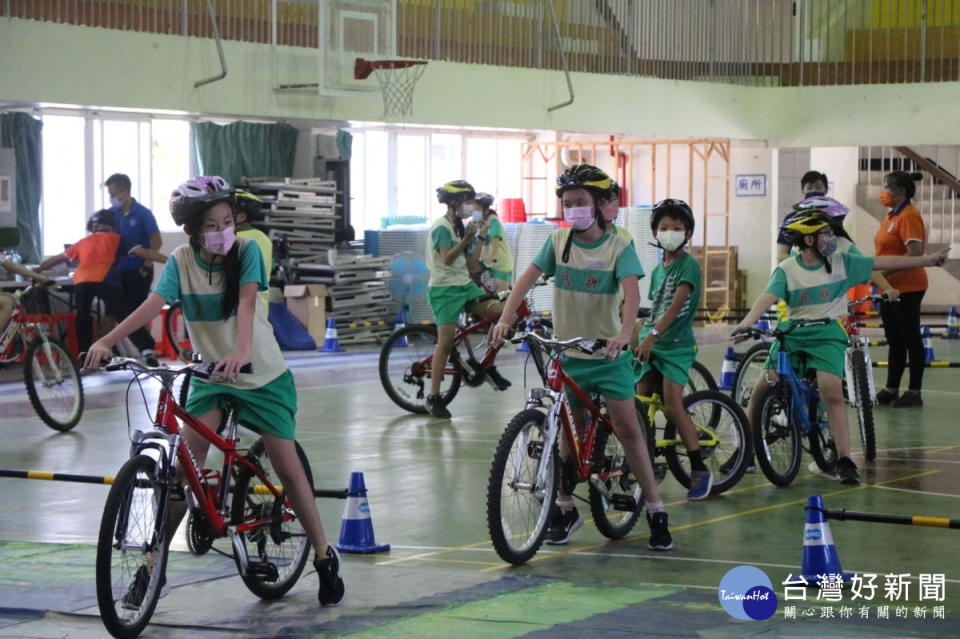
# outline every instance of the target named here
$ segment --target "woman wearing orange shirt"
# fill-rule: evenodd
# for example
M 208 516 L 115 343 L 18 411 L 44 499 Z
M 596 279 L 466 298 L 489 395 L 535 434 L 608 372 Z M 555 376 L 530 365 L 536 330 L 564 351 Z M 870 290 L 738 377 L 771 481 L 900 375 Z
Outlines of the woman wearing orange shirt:
M 924 268 L 914 268 L 885 275 L 893 288 L 899 291 L 899 302 L 882 302 L 880 311 L 889 348 L 889 363 L 886 387 L 877 393 L 877 402 L 898 407 L 922 406 L 921 392 L 925 361 L 920 322 L 920 305 L 929 283 Z M 921 214 L 911 201 L 916 191 L 915 181 L 922 179 L 922 174 L 896 171 L 886 174 L 880 200 L 890 210 L 875 235 L 875 254 L 879 256 L 900 255 L 916 256 L 924 254 L 926 233 Z M 909 360 L 909 387 L 902 395 L 898 395 L 901 377 Z

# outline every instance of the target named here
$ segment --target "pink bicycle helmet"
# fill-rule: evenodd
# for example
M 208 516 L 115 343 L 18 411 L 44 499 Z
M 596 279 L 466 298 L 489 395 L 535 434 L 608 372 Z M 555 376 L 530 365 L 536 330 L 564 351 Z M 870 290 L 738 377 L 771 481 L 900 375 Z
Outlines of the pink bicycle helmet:
M 830 196 L 811 196 L 794 205 L 793 209 L 797 211 L 814 209 L 825 213 L 832 218 L 839 218 L 841 221 L 848 213 L 850 209 Z
M 198 176 L 183 183 L 173 191 L 170 198 L 169 207 L 172 217 L 177 225 L 182 225 L 211 208 L 214 204 L 225 201 L 229 201 L 232 207 L 235 200 L 234 192 L 228 182 L 219 176 Z

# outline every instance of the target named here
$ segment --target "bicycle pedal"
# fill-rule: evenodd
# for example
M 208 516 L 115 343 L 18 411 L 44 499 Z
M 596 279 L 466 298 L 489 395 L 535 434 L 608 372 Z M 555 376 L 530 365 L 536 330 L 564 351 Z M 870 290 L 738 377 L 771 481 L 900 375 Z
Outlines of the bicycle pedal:
M 271 582 L 276 581 L 279 577 L 279 572 L 276 565 L 267 561 L 250 561 L 247 565 L 247 576 L 257 577 L 262 580 Z
M 609 499 L 615 510 L 620 511 L 634 512 L 638 510 L 638 504 L 632 495 L 614 494 Z

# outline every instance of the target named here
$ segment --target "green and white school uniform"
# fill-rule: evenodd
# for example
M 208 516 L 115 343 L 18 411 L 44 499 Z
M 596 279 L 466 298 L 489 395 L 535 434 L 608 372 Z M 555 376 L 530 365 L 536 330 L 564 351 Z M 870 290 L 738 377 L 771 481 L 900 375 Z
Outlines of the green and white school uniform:
M 682 386 L 686 385 L 689 379 L 689 371 L 696 359 L 697 347 L 693 329 L 693 323 L 698 307 L 701 292 L 702 276 L 699 264 L 690 254 L 685 254 L 666 267 L 661 263 L 656 266 L 652 274 L 648 298 L 652 300 L 651 316 L 639 335 L 640 342 L 646 338 L 653 327 L 663 316 L 671 304 L 680 285 L 686 283 L 692 286 L 692 290 L 682 306 L 678 315 L 656 340 L 648 361 L 638 362 L 635 367 L 638 380 L 652 369 L 657 371 L 664 377 Z
M 562 260 L 563 249 L 571 232 L 571 228 L 560 228 L 550 236 L 533 262 L 545 275 L 554 276 L 553 312 L 555 336 L 561 340 L 577 337 L 598 338 L 610 338 L 619 334 L 622 327 L 618 296 L 623 280 L 632 275 L 643 278 L 644 273 L 636 253 L 629 241 L 618 235 L 607 232 L 594 243 L 583 243 L 574 235 L 567 263 Z M 564 356 L 563 365 L 566 371 L 585 392 L 602 394 L 609 399 L 628 399 L 635 395 L 631 363 L 633 358 L 628 351 L 613 361 L 606 360 L 602 352 L 591 355 L 572 350 Z
M 462 252 L 448 265 L 444 263 L 438 251 L 453 248 L 458 242 L 453 225 L 445 214 L 433 223 L 427 242 L 425 260 L 430 272 L 427 297 L 437 324 L 445 324 L 456 323 L 461 312 L 468 303 L 486 295 L 485 291 L 474 283 L 470 278 L 465 256 Z
M 225 408 L 229 399 L 237 406 L 238 420 L 245 426 L 286 439 L 294 439 L 297 398 L 293 377 L 285 363 L 271 327 L 262 308 L 262 299 L 258 294 L 253 318 L 253 335 L 250 358 L 253 373 L 241 373 L 235 382 L 210 382 L 193 378 L 186 410 L 192 414 L 200 415 L 214 408 Z M 225 315 L 221 307 L 225 281 L 222 265 L 209 265 L 201 261 L 199 254 L 190 245 L 182 245 L 172 252 L 153 291 L 171 303 L 178 299 L 182 301 L 183 314 L 193 347 L 207 361 L 218 361 L 235 354 L 237 343 L 237 309 Z M 267 279 L 263 258 L 255 241 L 238 237 L 237 242 L 241 266 L 240 286 L 256 281 L 259 292 L 267 289 Z
M 510 283 L 512 279 L 514 264 L 504 226 L 495 214 L 491 214 L 488 218 L 488 233 L 481 252 L 481 261 L 489 271 L 492 277 Z M 498 236 L 500 240 L 495 250 L 493 239 Z
M 835 319 L 830 324 L 797 328 L 786 337 L 787 349 L 794 355 L 805 354 L 808 369 L 822 370 L 842 378 L 844 374 L 844 357 L 848 336 L 840 320 L 847 314 L 847 292 L 852 286 L 868 282 L 873 269 L 874 257 L 837 252 L 829 257 L 832 272 L 828 273 L 822 261 L 813 267 L 803 263 L 799 255 L 790 257 L 780 263 L 771 276 L 765 291 L 785 300 L 787 308 L 787 321 L 780 326 L 785 330 L 796 320 Z M 764 368 L 776 368 L 780 342 L 773 342 Z

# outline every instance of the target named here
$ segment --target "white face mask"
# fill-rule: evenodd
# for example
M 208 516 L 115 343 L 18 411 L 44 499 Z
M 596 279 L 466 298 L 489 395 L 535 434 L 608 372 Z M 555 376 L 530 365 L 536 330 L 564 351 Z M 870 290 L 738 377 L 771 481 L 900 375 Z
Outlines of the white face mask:
M 667 230 L 663 231 L 659 231 L 656 238 L 662 248 L 670 252 L 677 250 L 684 242 L 686 238 L 685 231 Z
M 472 204 L 468 204 L 464 203 L 460 208 L 459 215 L 461 219 L 466 219 L 472 217 L 476 209 Z
M 472 220 L 474 223 L 479 224 L 483 221 L 483 214 L 478 210 L 474 210 L 472 214 Z

